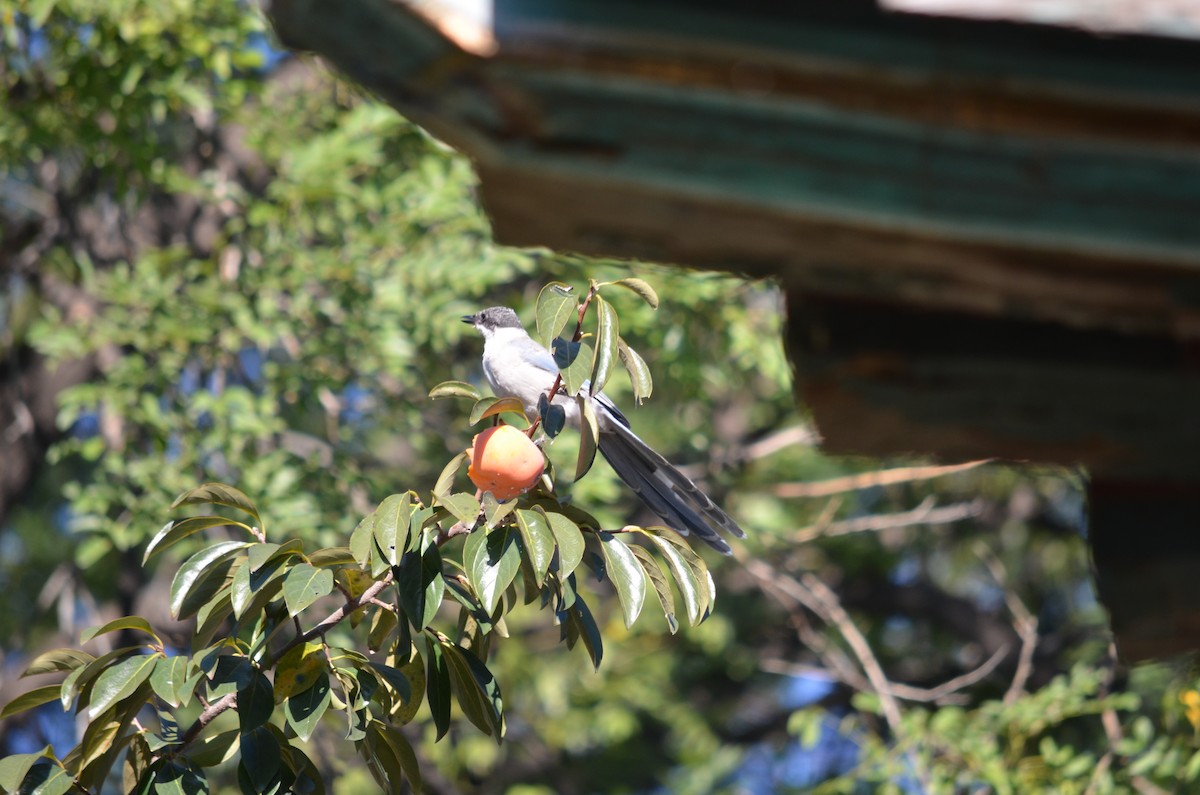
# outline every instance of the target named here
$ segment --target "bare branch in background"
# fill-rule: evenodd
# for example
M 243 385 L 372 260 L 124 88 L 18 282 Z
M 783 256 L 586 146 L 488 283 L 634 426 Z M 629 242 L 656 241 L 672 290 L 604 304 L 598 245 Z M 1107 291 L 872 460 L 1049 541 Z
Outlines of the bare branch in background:
M 892 485 L 926 480 L 970 470 L 991 462 L 991 458 L 956 465 L 907 467 L 869 472 L 819 481 L 784 483 L 774 485 L 770 492 L 776 496 L 792 498 L 810 498 L 827 496 L 879 486 Z

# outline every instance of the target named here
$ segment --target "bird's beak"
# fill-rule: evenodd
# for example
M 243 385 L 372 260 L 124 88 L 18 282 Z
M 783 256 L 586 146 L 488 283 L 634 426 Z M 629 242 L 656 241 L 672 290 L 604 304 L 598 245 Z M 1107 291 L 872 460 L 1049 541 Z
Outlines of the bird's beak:
M 476 315 L 466 315 L 461 318 L 463 323 L 474 325 L 476 321 Z

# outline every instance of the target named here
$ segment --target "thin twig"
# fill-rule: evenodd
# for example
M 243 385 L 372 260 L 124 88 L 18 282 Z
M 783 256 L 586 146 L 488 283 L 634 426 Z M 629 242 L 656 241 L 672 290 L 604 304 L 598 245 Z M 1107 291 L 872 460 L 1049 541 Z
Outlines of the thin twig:
M 1001 561 L 984 542 L 980 541 L 975 545 L 974 550 L 997 583 L 1003 590 L 1006 605 L 1014 620 L 1014 627 L 1022 641 L 1016 670 L 1012 681 L 1003 698 L 1003 703 L 1007 705 L 1014 703 L 1024 692 L 1033 668 L 1033 657 L 1039 638 L 1038 618 L 1031 612 L 1009 584 L 1006 571 Z
M 929 497 L 916 507 L 908 511 L 888 514 L 876 514 L 834 522 L 818 522 L 799 530 L 791 539 L 792 543 L 806 543 L 819 538 L 866 532 L 879 531 L 921 525 L 946 524 L 978 516 L 983 512 L 982 502 L 978 500 L 938 507 L 934 497 Z
M 941 466 L 927 466 L 907 467 L 875 471 L 812 482 L 779 483 L 773 486 L 771 490 L 775 496 L 793 498 L 805 498 L 829 496 L 850 491 L 885 485 L 893 485 L 931 479 L 972 469 L 991 462 L 994 459 L 982 459 L 961 464 Z

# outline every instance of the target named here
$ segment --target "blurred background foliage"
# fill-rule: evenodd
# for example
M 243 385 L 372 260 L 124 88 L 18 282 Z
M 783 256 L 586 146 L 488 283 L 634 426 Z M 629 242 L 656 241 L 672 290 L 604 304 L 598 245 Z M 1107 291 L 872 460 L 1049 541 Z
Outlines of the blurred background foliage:
M 74 644 L 81 628 L 133 612 L 170 631 L 164 595 L 173 560 L 143 572 L 140 547 L 165 522 L 174 496 L 207 479 L 234 483 L 258 501 L 269 525 L 322 546 L 343 544 L 359 518 L 389 492 L 429 489 L 441 468 L 472 436 L 462 405 L 427 400 L 428 387 L 449 378 L 480 382 L 480 341 L 458 318 L 485 305 L 511 304 L 527 318 L 542 283 L 641 276 L 665 299 L 656 313 L 629 296 L 622 333 L 646 356 L 655 378 L 654 398 L 629 413 L 639 434 L 699 478 L 750 533 L 734 559 L 713 561 L 720 596 L 714 617 L 673 637 L 651 616 L 626 632 L 613 599 L 597 615 L 609 643 L 601 670 L 557 645 L 557 632 L 531 613 L 491 662 L 508 697 L 509 740 L 500 747 L 468 730 L 434 745 L 431 725 L 415 723 L 430 792 L 543 793 L 632 792 L 1200 792 L 1198 677 L 1186 659 L 1130 668 L 1116 662 L 1089 572 L 1081 474 L 989 464 L 940 470 L 927 462 L 836 459 L 820 453 L 817 431 L 794 401 L 780 335 L 780 293 L 769 283 L 494 245 L 476 199 L 470 163 L 312 61 L 277 52 L 258 11 L 235 0 L 0 0 L 2 108 L 0 112 L 0 594 L 1 695 L 6 702 L 27 686 L 15 676 L 39 649 Z M 648 519 L 602 463 L 573 490 L 573 499 L 613 526 Z M 0 753 L 31 752 L 49 741 L 69 746 L 74 726 L 48 707 L 0 726 Z M 368 775 L 337 753 L 333 729 L 314 749 L 335 793 L 373 791 Z M 630 407 L 629 389 L 614 378 L 613 398 Z M 574 459 L 569 440 L 552 453 Z

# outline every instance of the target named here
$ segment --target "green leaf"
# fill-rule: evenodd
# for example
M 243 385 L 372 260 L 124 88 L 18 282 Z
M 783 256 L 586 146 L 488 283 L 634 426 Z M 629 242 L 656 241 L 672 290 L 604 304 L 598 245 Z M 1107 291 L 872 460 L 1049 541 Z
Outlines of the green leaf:
M 142 646 L 131 646 L 115 649 L 73 670 L 62 682 L 60 688 L 60 699 L 65 711 L 69 708 L 77 693 L 88 693 L 90 683 L 101 673 L 106 670 L 113 661 L 145 650 Z
M 9 701 L 0 712 L 0 719 L 23 712 L 58 699 L 61 693 L 61 684 L 53 684 L 32 689 Z
M 92 655 L 76 649 L 63 648 L 42 653 L 29 663 L 22 676 L 30 676 L 54 672 L 71 671 L 89 663 L 95 659 Z
M 603 647 L 602 636 L 598 626 L 586 603 L 582 598 L 576 597 L 568 610 L 568 614 L 584 644 L 595 669 L 599 669 L 603 655 Z
M 580 440 L 575 477 L 576 482 L 582 478 L 590 469 L 594 461 L 598 447 L 599 434 L 598 423 L 592 399 L 582 394 L 576 395 L 576 400 L 579 406 L 581 420 L 580 425 Z
M 253 792 L 265 792 L 278 773 L 281 765 L 281 754 L 279 744 L 275 736 L 267 727 L 260 725 L 249 731 L 243 730 L 240 739 L 241 765 L 254 788 Z M 239 712 L 242 707 L 239 700 Z
M 98 676 L 91 692 L 91 698 L 88 709 L 89 718 L 93 720 L 119 701 L 132 695 L 151 675 L 158 661 L 163 657 L 159 654 L 149 654 L 130 657 L 107 668 Z
M 331 702 L 330 682 L 328 673 L 323 669 L 317 674 L 313 685 L 307 689 L 290 696 L 284 702 L 284 712 L 286 720 L 301 740 L 307 742 L 315 729 L 317 724 L 328 708 Z
M 162 763 L 154 770 L 152 795 L 206 795 L 209 791 L 208 784 L 203 772 L 194 765 L 186 762 L 171 761 Z
M 585 547 L 584 537 L 578 526 L 564 515 L 556 512 L 548 512 L 540 506 L 536 506 L 534 510 L 545 515 L 558 547 L 559 564 L 557 570 L 561 579 L 565 579 L 576 569 L 583 558 Z
M 55 761 L 45 762 L 38 760 L 29 768 L 22 784 L 9 792 L 33 795 L 64 795 L 75 787 L 75 783 L 71 774 Z
M 578 314 L 578 305 L 572 288 L 564 283 L 555 281 L 545 285 L 539 293 L 535 308 L 535 316 L 537 339 L 545 347 L 550 348 L 550 342 L 560 335 L 569 321 Z
M 293 539 L 284 544 L 264 543 L 257 543 L 250 546 L 247 551 L 249 568 L 252 573 L 257 572 L 268 563 L 277 558 L 282 558 L 301 554 L 303 550 L 303 543 L 298 539 Z
M 273 714 L 275 705 L 273 684 L 256 668 L 246 683 L 237 690 L 237 710 L 240 729 L 244 733 L 265 725 Z
M 257 613 L 278 591 L 281 586 L 283 577 L 289 572 L 288 560 L 277 558 L 266 563 L 264 567 L 252 573 L 249 565 L 240 566 L 232 578 L 230 590 L 231 607 L 236 618 L 240 620 L 244 615 Z
M 478 400 L 481 396 L 477 388 L 470 384 L 462 381 L 445 381 L 435 386 L 429 393 L 429 398 L 434 399 L 441 399 L 455 397 L 466 398 L 472 400 Z
M 170 505 L 170 511 L 186 505 L 199 504 L 216 504 L 234 508 L 242 511 L 253 517 L 258 526 L 262 529 L 262 522 L 257 508 L 247 495 L 236 488 L 225 484 L 209 482 L 183 493 Z
M 494 528 L 518 506 L 517 500 L 498 501 L 492 492 L 488 491 L 482 495 L 481 503 L 486 525 L 490 530 Z
M 220 764 L 231 757 L 234 744 L 240 737 L 240 729 L 231 729 L 226 731 L 198 740 L 188 747 L 187 755 L 190 760 L 200 767 L 213 767 Z
M 498 684 L 490 671 L 472 652 L 453 643 L 442 643 L 448 664 L 451 681 L 464 714 L 474 725 L 486 734 L 494 737 L 499 745 L 505 730 L 502 698 Z
M 382 663 L 372 661 L 368 665 L 387 682 L 390 687 L 398 693 L 405 702 L 410 701 L 413 693 L 411 684 L 406 676 L 398 668 Z
M 189 659 L 185 656 L 172 656 L 161 659 L 156 665 L 150 679 L 151 686 L 155 694 L 165 702 L 173 707 L 178 707 L 187 700 L 184 696 L 183 689 L 188 686 Z
M 675 603 L 672 589 L 661 568 L 646 548 L 639 545 L 630 544 L 629 549 L 634 554 L 658 597 L 671 634 L 675 634 L 678 629 L 678 621 L 675 612 Z
M 711 596 L 707 579 L 707 569 L 703 562 L 675 530 L 663 527 L 639 528 L 642 533 L 648 536 L 664 557 L 682 595 L 690 624 L 694 625 L 706 615 L 711 601 Z
M 334 586 L 333 573 L 327 569 L 319 569 L 308 564 L 298 564 L 291 569 L 285 577 L 283 583 L 283 595 L 290 616 L 295 616 L 320 598 L 332 592 Z
M 341 546 L 318 549 L 308 555 L 308 562 L 312 565 L 318 567 L 328 567 L 333 568 L 351 565 L 357 562 L 349 547 Z
M 0 758 L 0 790 L 10 793 L 25 792 L 20 786 L 34 764 L 43 759 L 55 761 L 51 747 L 48 745 L 39 752 L 24 754 L 18 754 Z
M 351 535 L 349 547 L 355 561 L 364 568 L 369 566 L 371 554 L 374 548 L 374 531 L 376 520 L 376 513 L 373 511 L 360 521 Z
M 621 360 L 628 372 L 635 400 L 639 404 L 651 396 L 653 388 L 653 382 L 649 368 L 640 355 L 622 339 L 618 339 L 618 352 Z
M 80 643 L 86 643 L 96 637 L 108 633 L 128 629 L 135 629 L 150 635 L 155 641 L 162 643 L 160 639 L 146 619 L 138 616 L 130 616 L 113 620 L 101 626 L 88 629 L 81 632 Z
M 400 782 L 396 772 L 402 772 L 404 778 L 408 780 L 414 794 L 419 795 L 423 789 L 421 773 L 416 755 L 411 745 L 400 731 L 379 721 L 372 721 L 375 731 L 374 749 L 376 757 L 386 761 L 384 765 L 390 774 L 389 781 Z
M 454 481 L 457 476 L 459 470 L 468 459 L 466 451 L 458 454 L 451 459 L 443 469 L 436 482 L 432 492 L 435 497 L 440 500 L 452 490 Z
M 508 412 L 525 414 L 524 404 L 519 399 L 512 397 L 483 397 L 475 403 L 470 413 L 468 422 L 473 425 L 486 418 Z
M 170 589 L 169 602 L 171 613 L 174 617 L 181 620 L 194 614 L 206 600 L 218 591 L 232 563 L 229 558 L 249 546 L 247 542 L 226 541 L 201 550 L 188 559 L 176 573 Z M 230 565 L 221 570 L 222 562 Z
M 653 309 L 658 309 L 660 301 L 657 294 L 651 285 L 642 279 L 630 277 L 631 278 L 623 278 L 607 284 L 610 284 L 623 287 L 636 293 Z
M 544 581 L 555 551 L 555 538 L 544 511 L 532 510 L 518 510 L 516 513 L 523 549 L 533 571 L 536 584 L 540 587 Z
M 589 378 L 592 369 L 593 353 L 591 346 L 586 342 L 568 342 L 559 337 L 555 342 L 555 357 L 563 376 L 563 383 L 569 396 L 576 395 Z
M 619 324 L 617 314 L 612 305 L 599 296 L 595 296 L 595 303 L 597 310 L 597 330 L 594 356 L 590 381 L 590 393 L 594 395 L 602 391 L 612 372 L 612 368 L 618 357 Z
M 481 507 L 479 501 L 471 494 L 462 492 L 438 498 L 439 504 L 446 508 L 454 517 L 468 526 L 473 526 L 480 513 Z
M 426 679 L 427 699 L 436 730 L 436 740 L 440 740 L 449 730 L 451 698 L 450 679 L 449 670 L 441 644 L 437 639 L 431 636 L 429 642 Z
M 389 565 L 396 565 L 409 545 L 409 530 L 410 520 L 414 509 L 410 491 L 399 494 L 394 494 L 386 498 L 377 509 L 374 530 L 375 541 Z
M 406 553 L 396 572 L 397 592 L 401 606 L 416 630 L 422 630 L 433 620 L 444 596 L 445 589 L 440 552 L 436 544 L 430 544 L 422 554 L 413 549 Z
M 175 520 L 164 525 L 149 543 L 143 557 L 143 565 L 154 555 L 162 552 L 191 535 L 206 529 L 217 526 L 235 526 L 244 529 L 248 534 L 252 534 L 251 528 L 246 524 L 220 516 L 198 516 Z
M 647 588 L 645 574 L 636 557 L 629 547 L 613 534 L 602 531 L 599 535 L 606 565 L 606 573 L 616 589 L 622 609 L 626 628 L 631 627 L 641 611 L 644 604 Z
M 490 614 L 494 612 L 499 600 L 520 569 L 520 553 L 511 528 L 501 528 L 489 533 L 483 530 L 475 531 L 469 535 L 464 545 L 463 562 L 485 611 Z

